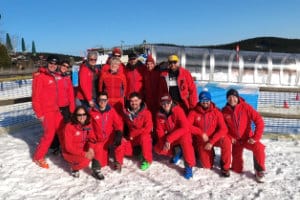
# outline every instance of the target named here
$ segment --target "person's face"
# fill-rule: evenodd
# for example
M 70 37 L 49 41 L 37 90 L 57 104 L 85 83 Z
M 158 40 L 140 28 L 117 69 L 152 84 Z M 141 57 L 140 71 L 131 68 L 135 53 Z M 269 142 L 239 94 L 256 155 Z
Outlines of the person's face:
M 178 70 L 179 66 L 176 61 L 169 61 L 168 65 L 169 63 L 169 68 L 173 71 L 174 71 Z
M 163 109 L 166 113 L 169 113 L 171 109 L 172 101 L 165 101 L 161 102 L 161 105 Z
M 78 121 L 80 124 L 84 124 L 87 118 L 87 114 L 84 109 L 79 109 L 76 113 L 76 117 Z
M 66 63 L 62 63 L 62 65 L 60 67 L 60 71 L 63 73 L 65 73 L 69 71 L 69 67 L 71 67 Z
M 128 59 L 130 60 L 128 61 L 130 65 L 135 65 L 137 63 L 138 59 L 136 58 L 130 58 L 132 59 Z
M 228 95 L 227 101 L 230 106 L 235 107 L 238 103 L 238 97 L 234 96 L 235 95 L 230 95 L 229 97 Z
M 210 105 L 210 101 L 206 100 L 208 101 L 202 101 L 200 102 L 200 106 L 205 109 L 209 108 Z
M 141 104 L 142 100 L 137 97 L 132 97 L 130 100 L 130 105 L 132 110 L 136 110 L 139 109 Z
M 120 63 L 116 63 L 118 62 L 114 63 L 111 63 L 110 67 L 111 71 L 115 72 L 119 69 Z
M 155 65 L 153 62 L 148 62 L 147 61 L 146 66 L 149 71 L 152 71 L 154 69 Z
M 94 66 L 95 66 L 97 61 L 97 57 L 96 56 L 92 56 L 88 58 L 88 61 L 89 65 Z
M 108 101 L 108 97 L 105 95 L 100 95 L 98 101 L 99 106 L 100 110 L 104 110 L 106 108 Z
M 48 62 L 48 67 L 49 71 L 53 72 L 57 70 L 58 64 L 55 62 Z

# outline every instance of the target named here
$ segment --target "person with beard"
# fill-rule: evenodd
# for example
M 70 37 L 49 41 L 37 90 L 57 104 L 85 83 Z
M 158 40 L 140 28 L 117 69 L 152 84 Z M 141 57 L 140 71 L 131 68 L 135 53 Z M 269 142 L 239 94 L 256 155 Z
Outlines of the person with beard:
M 197 103 L 197 89 L 192 77 L 189 71 L 185 69 L 178 64 L 179 60 L 178 56 L 176 55 L 170 55 L 168 58 L 168 70 L 161 73 L 160 86 L 160 96 L 165 93 L 169 93 L 172 98 L 173 101 L 182 107 L 185 112 L 186 116 L 188 113 L 188 111 L 195 107 Z
M 221 175 L 224 177 L 229 177 L 230 175 L 229 169 L 231 162 L 231 142 L 227 134 L 228 130 L 223 118 L 223 115 L 211 100 L 211 94 L 207 91 L 202 91 L 199 95 L 199 101 L 195 108 L 188 113 L 188 119 L 191 125 L 191 129 L 193 136 L 193 144 L 196 151 L 201 162 L 203 168 L 212 169 L 214 162 L 214 147 L 216 146 L 221 148 Z
M 33 156 L 33 161 L 39 166 L 43 168 L 49 168 L 49 166 L 45 159 L 45 155 L 46 155 L 56 133 L 61 129 L 63 118 L 57 101 L 59 97 L 58 90 L 57 79 L 60 79 L 62 77 L 56 72 L 58 65 L 59 61 L 58 57 L 50 55 L 47 59 L 47 67 L 45 68 L 43 67 L 39 68 L 39 71 L 33 74 L 32 93 L 32 107 L 37 117 L 41 121 L 43 128 L 44 132 L 36 149 Z
M 141 97 L 139 93 L 134 92 L 129 95 L 129 106 L 124 111 L 124 116 L 123 118 L 128 128 L 128 133 L 126 133 L 125 137 L 127 140 L 125 148 L 125 155 L 129 156 L 133 156 L 133 147 L 140 146 L 142 151 L 142 157 L 140 167 L 141 170 L 147 170 L 150 166 L 153 160 L 152 155 L 152 145 L 151 132 L 153 128 L 153 124 L 152 120 L 151 113 L 147 108 L 145 103 L 143 102 Z
M 182 108 L 174 103 L 173 102 L 169 94 L 166 94 L 161 97 L 160 103 L 161 107 L 160 111 L 156 114 L 156 131 L 158 138 L 158 140 L 154 148 L 155 152 L 161 155 L 172 156 L 171 163 L 178 164 L 179 159 L 183 156 L 185 163 L 185 167 L 183 176 L 187 179 L 192 178 L 193 174 L 192 167 L 195 166 L 195 158 L 194 151 L 192 143 L 192 139 L 189 124 L 185 114 Z
M 80 66 L 79 73 L 79 85 L 76 97 L 79 100 L 76 102 L 78 105 L 82 105 L 88 108 L 91 108 L 97 106 L 98 86 L 99 78 L 100 74 L 100 70 L 96 67 L 96 64 L 98 56 L 98 52 L 94 51 L 89 51 L 87 57 L 87 61 Z

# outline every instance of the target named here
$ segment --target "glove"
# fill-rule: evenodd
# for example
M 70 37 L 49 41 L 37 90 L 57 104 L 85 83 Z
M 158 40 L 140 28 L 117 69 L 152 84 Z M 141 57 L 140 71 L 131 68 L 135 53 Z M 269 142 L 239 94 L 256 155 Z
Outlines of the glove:
M 122 132 L 120 130 L 116 130 L 118 131 L 115 131 L 114 144 L 114 146 L 120 146 L 122 138 Z

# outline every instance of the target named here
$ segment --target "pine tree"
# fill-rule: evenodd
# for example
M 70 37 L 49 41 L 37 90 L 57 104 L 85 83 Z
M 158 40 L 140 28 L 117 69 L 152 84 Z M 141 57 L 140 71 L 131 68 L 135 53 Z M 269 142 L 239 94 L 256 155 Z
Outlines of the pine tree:
M 11 60 L 8 54 L 7 49 L 4 45 L 0 44 L 0 68 L 10 68 L 11 66 Z
M 6 33 L 6 47 L 8 52 L 12 52 L 13 50 L 13 48 L 10 37 L 8 33 Z
M 22 52 L 25 53 L 26 51 L 25 42 L 24 38 L 22 38 Z
M 35 43 L 36 42 L 32 41 L 32 56 L 36 56 L 36 50 Z

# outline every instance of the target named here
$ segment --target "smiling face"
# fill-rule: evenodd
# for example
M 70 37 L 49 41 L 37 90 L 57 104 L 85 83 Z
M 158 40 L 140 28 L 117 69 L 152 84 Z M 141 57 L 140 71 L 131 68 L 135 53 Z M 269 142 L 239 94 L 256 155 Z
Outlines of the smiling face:
M 130 98 L 130 106 L 133 111 L 135 111 L 139 110 L 142 100 L 139 98 L 135 96 L 135 97 Z
M 169 113 L 171 111 L 172 101 L 162 101 L 161 104 L 161 106 L 166 113 Z
M 98 99 L 98 102 L 100 110 L 104 110 L 106 108 L 108 101 L 108 97 L 105 95 L 100 95 Z
M 233 107 L 235 107 L 238 103 L 239 100 L 237 96 L 233 95 L 229 95 L 227 99 L 228 104 Z
M 78 109 L 78 111 L 76 113 L 76 117 L 79 123 L 83 125 L 85 122 L 87 118 L 87 114 L 84 109 Z

